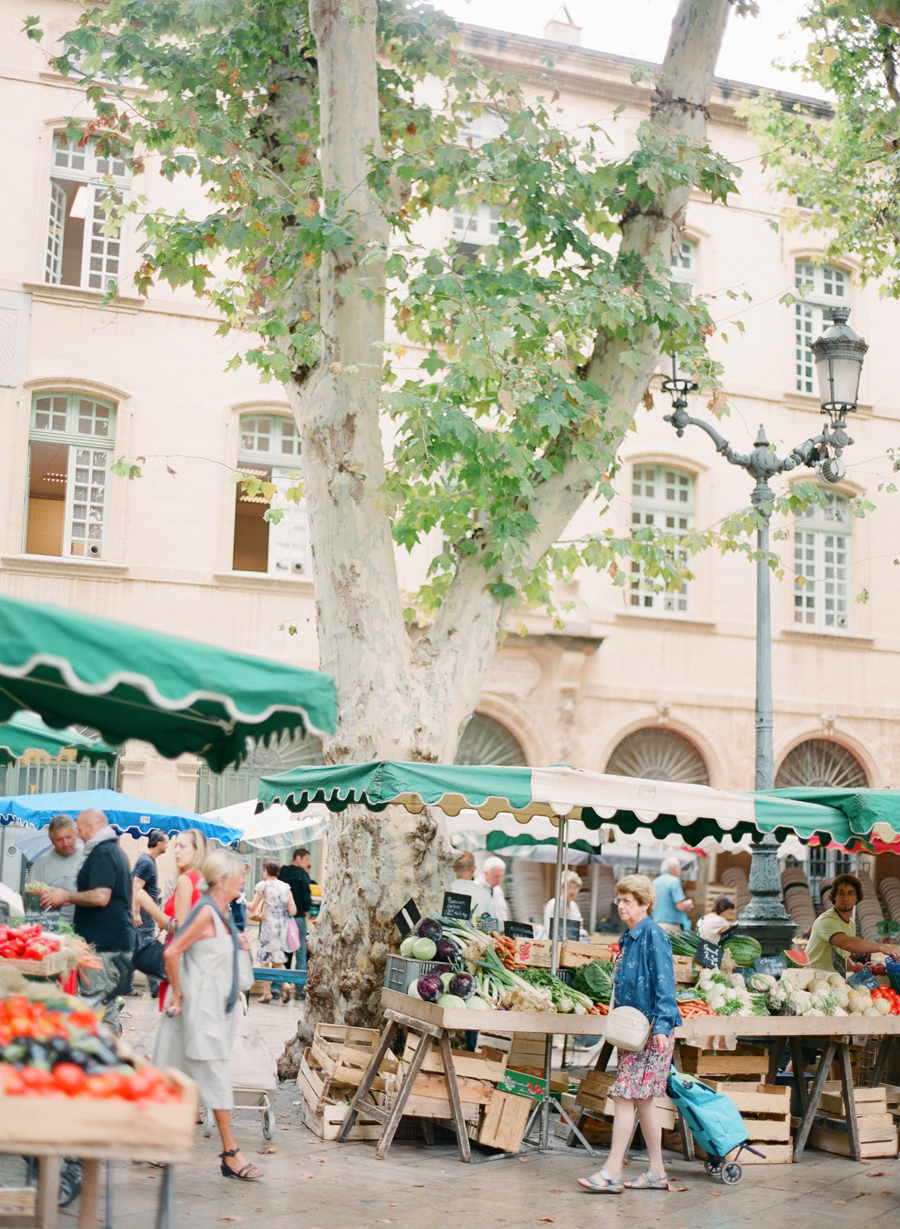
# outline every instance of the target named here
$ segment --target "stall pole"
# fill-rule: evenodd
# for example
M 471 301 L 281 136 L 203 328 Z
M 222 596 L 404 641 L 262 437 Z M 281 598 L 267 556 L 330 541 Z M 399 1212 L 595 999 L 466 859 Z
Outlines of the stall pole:
M 589 925 L 591 934 L 595 932 L 597 928 L 597 915 L 599 899 L 599 863 L 594 861 L 589 862 L 590 890 Z

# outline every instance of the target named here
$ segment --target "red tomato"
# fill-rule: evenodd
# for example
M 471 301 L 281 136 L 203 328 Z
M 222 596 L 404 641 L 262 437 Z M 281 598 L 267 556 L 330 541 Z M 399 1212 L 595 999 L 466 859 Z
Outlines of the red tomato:
M 85 1090 L 87 1077 L 84 1072 L 76 1063 L 58 1063 L 52 1072 L 57 1085 L 67 1096 L 75 1096 L 83 1094 Z
M 121 1095 L 122 1077 L 116 1073 L 108 1073 L 86 1076 L 86 1095 L 95 1099 L 107 1099 Z

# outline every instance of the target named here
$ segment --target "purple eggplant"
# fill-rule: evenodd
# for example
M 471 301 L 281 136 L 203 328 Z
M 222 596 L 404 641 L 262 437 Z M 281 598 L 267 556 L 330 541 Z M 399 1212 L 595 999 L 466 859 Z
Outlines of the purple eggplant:
M 428 974 L 420 978 L 417 984 L 417 990 L 422 1000 L 430 1002 L 434 1002 L 443 994 L 444 990 L 443 984 L 439 975 L 433 974 Z
M 456 943 L 449 939 L 443 938 L 436 944 L 436 959 L 445 962 L 454 962 L 460 960 L 460 951 Z
M 447 992 L 464 1000 L 469 999 L 474 994 L 475 988 L 475 980 L 473 976 L 467 973 L 457 973 L 450 981 L 448 985 Z
M 422 918 L 418 924 L 417 929 L 417 933 L 420 938 L 426 938 L 431 940 L 437 944 L 442 938 L 443 932 L 440 923 L 431 918 Z

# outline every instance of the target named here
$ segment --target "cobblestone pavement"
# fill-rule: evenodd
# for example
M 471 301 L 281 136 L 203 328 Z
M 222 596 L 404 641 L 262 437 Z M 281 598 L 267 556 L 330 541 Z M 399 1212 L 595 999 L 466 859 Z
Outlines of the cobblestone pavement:
M 272 1142 L 263 1140 L 259 1116 L 240 1110 L 235 1117 L 237 1138 L 251 1159 L 265 1169 L 266 1178 L 255 1184 L 227 1181 L 218 1174 L 218 1138 L 205 1138 L 199 1130 L 192 1162 L 178 1168 L 176 1176 L 177 1229 L 227 1229 L 228 1225 L 265 1225 L 266 1229 L 345 1229 L 393 1224 L 398 1229 L 440 1229 L 460 1223 L 476 1228 L 554 1225 L 559 1229 L 581 1229 L 600 1222 L 605 1229 L 657 1226 L 673 1229 L 829 1229 L 900 1225 L 900 1161 L 872 1161 L 861 1164 L 813 1151 L 799 1165 L 749 1166 L 740 1186 L 729 1188 L 674 1155 L 667 1157 L 669 1172 L 681 1189 L 670 1192 L 626 1192 L 617 1198 L 581 1194 L 575 1178 L 600 1166 L 559 1142 L 553 1153 L 465 1166 L 459 1164 L 454 1143 L 427 1148 L 419 1141 L 397 1141 L 384 1161 L 375 1159 L 373 1143 L 338 1144 L 321 1142 L 300 1123 L 297 1088 L 284 1084 L 276 1094 L 276 1130 Z M 119 1165 L 114 1170 L 113 1229 L 151 1229 L 161 1174 L 147 1165 Z M 260 1006 L 253 1002 L 250 1015 L 276 1054 L 294 1030 L 300 1005 Z M 150 1050 L 157 1021 L 156 1004 L 146 998 L 128 1000 L 125 1036 L 141 1053 Z M 3 1159 L 0 1178 L 17 1186 L 21 1180 L 21 1162 Z M 60 1213 L 60 1229 L 75 1229 L 78 1204 Z M 636 1176 L 641 1170 L 641 1157 L 636 1154 L 628 1172 Z

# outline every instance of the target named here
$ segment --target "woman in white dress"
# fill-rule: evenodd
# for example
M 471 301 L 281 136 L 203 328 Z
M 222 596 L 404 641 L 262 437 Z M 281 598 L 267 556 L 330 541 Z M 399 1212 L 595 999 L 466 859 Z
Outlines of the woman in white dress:
M 236 1145 L 230 1115 L 234 1099 L 228 1063 L 237 1022 L 238 952 L 248 941 L 238 933 L 231 918 L 230 902 L 240 894 L 247 869 L 245 861 L 228 850 L 218 850 L 205 858 L 202 874 L 208 888 L 164 953 L 170 993 L 157 1038 L 153 1062 L 159 1067 L 174 1066 L 197 1082 L 201 1103 L 213 1114 L 222 1140 L 221 1175 L 252 1181 L 262 1177 L 264 1172 L 249 1162 Z
M 249 907 L 251 915 L 264 901 L 265 915 L 260 927 L 257 957 L 260 965 L 285 969 L 288 920 L 290 916 L 296 916 L 297 908 L 289 885 L 278 878 L 280 867 L 277 861 L 270 859 L 263 862 L 264 879 L 256 884 L 254 897 Z M 272 981 L 270 991 L 259 998 L 258 1003 L 270 1003 L 273 999 L 273 992 L 281 991 L 282 1002 L 288 1002 L 290 997 L 290 985 Z
M 576 899 L 583 886 L 581 878 L 575 871 L 567 871 L 563 878 L 563 886 L 565 894 L 565 920 L 570 921 L 578 921 L 580 929 L 583 929 L 583 918 Z M 544 908 L 543 927 L 543 938 L 550 938 L 550 922 L 555 917 L 556 901 L 555 897 L 549 900 Z M 566 932 L 564 927 L 560 934 L 560 938 L 565 940 Z

